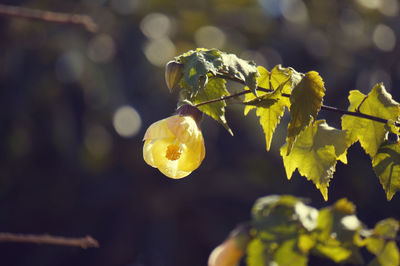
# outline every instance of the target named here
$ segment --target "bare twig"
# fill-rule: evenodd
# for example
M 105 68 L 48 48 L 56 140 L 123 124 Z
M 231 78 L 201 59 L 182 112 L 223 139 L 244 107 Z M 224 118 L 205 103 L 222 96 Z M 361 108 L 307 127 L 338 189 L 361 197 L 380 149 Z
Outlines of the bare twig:
M 67 25 L 82 26 L 87 30 L 91 32 L 96 32 L 98 28 L 97 24 L 93 20 L 90 16 L 86 15 L 75 14 L 67 13 L 62 13 L 49 11 L 45 11 L 23 7 L 13 6 L 0 4 L 0 16 L 6 16 L 11 17 L 28 19 L 41 21 L 45 22 L 63 24 Z
M 22 234 L 0 233 L 0 242 L 9 242 L 30 243 L 39 244 L 60 245 L 65 246 L 80 247 L 84 249 L 88 248 L 99 247 L 99 242 L 90 236 L 88 236 L 81 238 L 69 238 L 49 235 L 47 234 L 42 235 Z

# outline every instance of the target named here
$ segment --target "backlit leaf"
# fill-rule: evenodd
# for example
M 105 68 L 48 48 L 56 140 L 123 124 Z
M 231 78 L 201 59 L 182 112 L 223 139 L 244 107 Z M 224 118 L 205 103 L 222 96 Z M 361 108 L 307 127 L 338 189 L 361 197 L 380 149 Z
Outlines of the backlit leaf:
M 292 84 L 296 81 L 292 81 L 292 77 L 290 69 L 277 66 L 269 73 L 264 67 L 258 67 L 258 71 L 260 75 L 257 80 L 258 86 L 267 89 L 275 90 L 271 93 L 259 92 L 259 98 L 257 98 L 251 94 L 246 94 L 245 98 L 245 102 L 253 104 L 245 106 L 244 114 L 247 115 L 250 110 L 256 107 L 256 115 L 260 118 L 259 122 L 262 127 L 265 134 L 266 146 L 266 150 L 270 149 L 272 137 L 276 127 L 285 111 L 285 107 L 289 107 L 290 103 L 289 98 L 282 96 L 282 93 L 290 94 Z M 294 74 L 293 77 L 297 77 Z
M 294 171 L 298 169 L 299 173 L 313 182 L 320 191 L 326 201 L 328 198 L 328 188 L 330 180 L 334 173 L 337 160 L 340 160 L 346 163 L 346 151 L 350 144 L 345 131 L 336 129 L 326 124 L 325 120 L 319 120 L 302 130 L 293 146 L 291 153 L 287 156 L 288 143 L 281 147 L 281 156 L 283 157 L 284 165 L 288 179 L 290 179 Z
M 229 93 L 226 89 L 225 85 L 226 81 L 220 78 L 210 78 L 207 84 L 204 89 L 200 90 L 191 100 L 194 104 L 196 104 L 210 100 L 221 98 L 222 96 L 229 95 Z M 229 127 L 225 117 L 225 108 L 226 104 L 224 100 L 212 103 L 198 106 L 201 111 L 210 116 L 217 121 L 223 125 L 228 131 L 232 135 L 234 134 Z
M 386 193 L 387 199 L 391 200 L 395 193 L 400 190 L 400 143 L 391 143 L 386 140 L 379 148 L 376 155 L 373 158 L 372 162 L 374 170 L 380 181 Z
M 400 107 L 398 103 L 393 100 L 391 95 L 386 90 L 382 83 L 378 83 L 367 96 L 356 90 L 350 91 L 349 99 L 350 105 L 348 109 L 350 111 L 358 111 L 364 114 L 366 114 L 392 120 L 397 121 L 400 115 Z M 358 140 L 365 151 L 372 157 L 377 153 L 379 147 L 384 140 L 386 134 L 385 125 L 384 123 L 376 122 L 371 120 L 348 115 L 344 115 L 342 118 L 342 129 L 348 131 L 352 144 Z
M 316 71 L 307 72 L 302 79 L 293 89 L 290 98 L 291 105 L 290 110 L 291 120 L 288 126 L 287 146 L 286 153 L 288 156 L 291 151 L 293 144 L 300 132 L 312 122 L 316 117 L 321 107 L 325 90 L 323 80 Z

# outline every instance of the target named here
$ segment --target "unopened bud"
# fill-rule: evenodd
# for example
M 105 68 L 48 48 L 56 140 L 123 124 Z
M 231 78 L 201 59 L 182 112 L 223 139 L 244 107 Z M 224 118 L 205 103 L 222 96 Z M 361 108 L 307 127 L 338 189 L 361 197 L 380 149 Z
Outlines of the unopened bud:
M 180 81 L 183 76 L 183 64 L 179 63 L 175 61 L 169 61 L 166 65 L 165 74 L 165 78 L 167 85 L 168 89 L 172 92 L 176 89 L 179 84 Z

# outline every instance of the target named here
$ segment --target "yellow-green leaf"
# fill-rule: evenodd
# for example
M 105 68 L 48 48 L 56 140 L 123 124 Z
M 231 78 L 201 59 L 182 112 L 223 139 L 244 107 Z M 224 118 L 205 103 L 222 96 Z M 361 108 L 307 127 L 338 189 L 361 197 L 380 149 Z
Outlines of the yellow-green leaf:
M 321 108 L 322 103 L 325 90 L 323 81 L 317 72 L 311 71 L 306 73 L 300 82 L 293 88 L 290 99 L 291 104 L 290 109 L 291 120 L 288 126 L 287 147 L 287 156 L 291 151 L 292 147 L 299 133 L 306 127 L 316 118 L 318 113 Z
M 387 199 L 391 200 L 395 193 L 400 190 L 400 143 L 391 143 L 386 140 L 379 148 L 376 155 L 373 158 L 372 162 L 374 170 L 380 181 L 386 193 Z
M 395 134 L 400 135 L 400 131 L 398 126 L 396 126 L 396 121 L 395 121 L 391 119 L 389 119 L 386 124 L 385 126 L 385 130 L 391 133 Z
M 196 104 L 207 101 L 220 98 L 226 95 L 229 95 L 229 93 L 226 89 L 225 85 L 226 81 L 224 79 L 216 78 L 210 78 L 205 88 L 200 90 L 191 100 Z M 229 127 L 226 120 L 225 115 L 225 108 L 226 104 L 225 101 L 219 101 L 213 103 L 202 105 L 198 107 L 201 111 L 210 116 L 217 121 L 223 125 L 228 131 L 232 136 L 233 134 L 232 130 Z
M 287 156 L 288 144 L 285 144 L 281 149 L 281 156 L 283 157 L 284 165 L 288 179 L 290 179 L 294 171 L 298 169 L 299 173 L 312 181 L 321 192 L 326 201 L 328 197 L 327 193 L 330 180 L 334 173 L 337 160 L 345 161 L 345 154 L 350 144 L 345 131 L 336 129 L 326 124 L 325 120 L 319 120 L 302 130 L 293 146 L 291 153 Z
M 400 105 L 392 99 L 392 97 L 385 89 L 384 84 L 378 83 L 367 96 L 356 90 L 350 91 L 349 99 L 350 105 L 348 109 L 350 111 L 357 111 L 369 115 L 375 116 L 386 119 L 397 121 L 400 115 Z M 365 151 L 368 154 L 372 157 L 376 154 L 379 147 L 383 141 L 387 132 L 385 129 L 385 124 L 366 119 L 348 115 L 344 115 L 342 118 L 342 129 L 348 131 L 352 144 L 358 140 Z
M 264 67 L 258 67 L 258 71 L 260 75 L 257 80 L 258 86 L 267 89 L 273 89 L 274 91 L 270 93 L 262 92 L 259 93 L 260 97 L 256 98 L 253 94 L 246 94 L 245 98 L 245 102 L 253 102 L 253 105 L 246 105 L 244 112 L 246 116 L 251 109 L 256 108 L 256 115 L 260 118 L 259 122 L 262 127 L 265 134 L 266 146 L 266 150 L 270 149 L 272 137 L 276 127 L 285 110 L 285 108 L 290 106 L 289 98 L 282 96 L 282 93 L 290 93 L 291 88 L 291 83 L 289 82 L 291 78 L 289 71 L 277 66 L 269 73 Z

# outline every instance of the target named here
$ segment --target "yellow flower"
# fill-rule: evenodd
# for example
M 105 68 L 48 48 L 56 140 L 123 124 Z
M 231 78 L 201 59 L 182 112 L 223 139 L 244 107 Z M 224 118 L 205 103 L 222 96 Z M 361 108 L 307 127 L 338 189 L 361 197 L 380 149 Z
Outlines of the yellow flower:
M 147 130 L 143 139 L 145 141 L 143 149 L 143 156 L 146 163 L 153 167 L 157 168 L 165 175 L 171 178 L 177 179 L 182 178 L 188 175 L 194 170 L 198 168 L 205 156 L 205 148 L 202 134 L 196 122 L 192 116 L 186 115 L 178 114 L 156 122 L 151 125 Z

